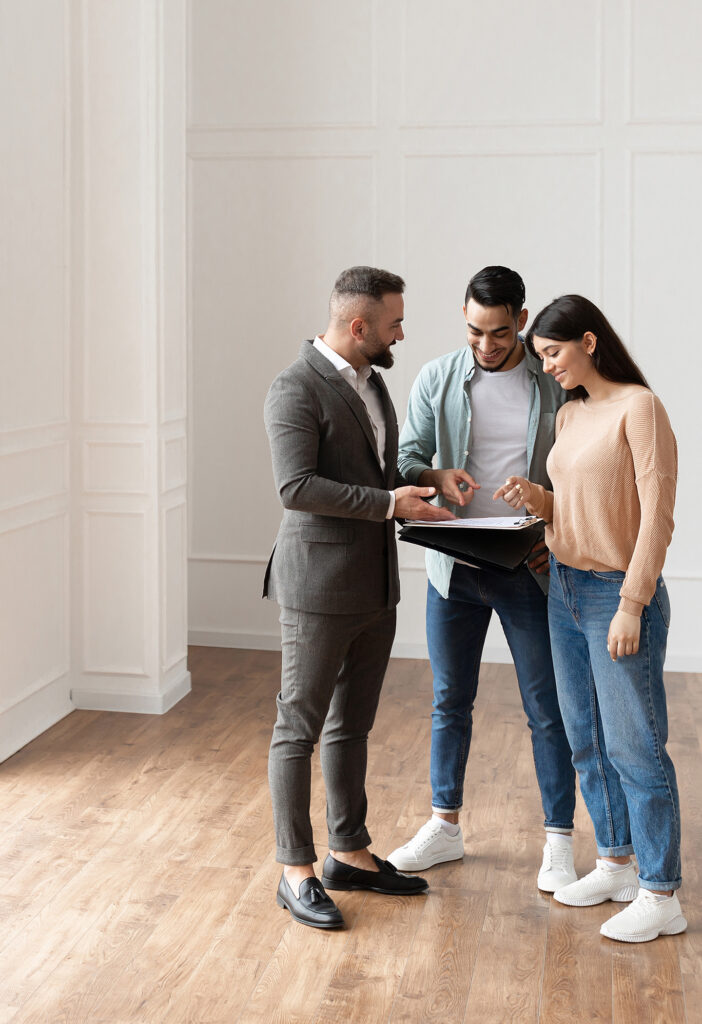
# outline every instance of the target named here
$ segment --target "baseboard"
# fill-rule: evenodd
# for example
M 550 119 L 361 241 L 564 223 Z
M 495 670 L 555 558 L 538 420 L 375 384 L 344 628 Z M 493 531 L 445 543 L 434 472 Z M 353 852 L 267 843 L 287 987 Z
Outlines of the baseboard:
M 215 647 L 271 651 L 280 649 L 280 639 L 278 634 L 266 633 L 250 633 L 231 631 L 192 630 L 189 634 L 189 644 L 193 646 Z M 702 672 L 702 655 L 682 653 L 678 654 L 668 654 L 665 666 L 666 672 Z M 428 650 L 425 642 L 409 642 L 396 640 L 392 649 L 391 657 L 395 658 L 428 660 Z M 483 650 L 481 661 L 485 663 L 500 664 L 511 664 L 513 659 L 506 643 L 502 646 L 498 645 L 486 646 Z
M 0 762 L 4 761 L 59 721 L 75 710 L 70 698 L 70 680 L 66 674 L 0 713 Z
M 167 687 L 161 693 L 145 693 L 121 692 L 117 690 L 89 689 L 74 688 L 71 692 L 71 699 L 76 709 L 148 714 L 160 715 L 165 713 L 191 691 L 191 677 L 188 669 L 183 669 L 176 678 L 167 681 Z
M 428 660 L 429 656 L 426 643 L 405 642 L 397 641 L 392 646 L 391 658 L 406 658 L 424 660 Z M 496 646 L 484 646 L 482 655 L 481 663 L 506 664 L 512 664 L 512 657 L 507 645 L 503 647 Z
M 679 654 L 669 654 L 666 656 L 665 667 L 666 672 L 702 673 L 702 654 L 686 653 Z
M 190 630 L 187 643 L 192 646 L 215 647 L 238 649 L 265 650 L 280 650 L 280 637 L 278 633 L 249 633 L 233 631 Z
M 189 635 L 189 644 L 196 646 L 259 650 L 280 650 L 280 639 L 278 634 L 264 633 L 247 633 L 232 631 L 220 631 L 192 630 Z M 396 640 L 392 649 L 391 657 L 395 658 L 428 660 L 428 651 L 426 643 L 405 642 Z M 484 648 L 482 661 L 502 664 L 511 662 L 511 655 L 506 645 L 503 649 L 498 646 Z

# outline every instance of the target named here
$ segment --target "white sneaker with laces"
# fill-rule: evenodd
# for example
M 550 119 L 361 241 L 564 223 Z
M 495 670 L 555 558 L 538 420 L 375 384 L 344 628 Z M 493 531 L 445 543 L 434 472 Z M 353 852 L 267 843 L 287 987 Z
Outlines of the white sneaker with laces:
M 392 852 L 387 858 L 398 870 L 406 872 L 422 871 L 436 864 L 461 859 L 464 854 L 463 838 L 460 826 L 456 836 L 450 836 L 437 819 L 430 819 L 419 830 L 416 835 L 405 844 Z
M 681 908 L 675 892 L 669 899 L 660 900 L 650 891 L 641 889 L 636 899 L 626 908 L 601 925 L 600 933 L 611 939 L 624 942 L 643 942 L 650 941 L 661 935 L 672 935 L 684 932 L 688 924 L 681 912 Z
M 551 893 L 577 880 L 577 875 L 574 868 L 572 842 L 552 842 L 546 841 L 543 852 L 543 861 L 537 879 L 537 885 L 539 889 Z
M 574 906 L 591 906 L 608 900 L 626 902 L 633 900 L 637 897 L 639 890 L 637 871 L 632 862 L 622 870 L 610 870 L 605 860 L 597 859 L 595 870 L 578 880 L 554 891 L 554 899 L 564 904 Z

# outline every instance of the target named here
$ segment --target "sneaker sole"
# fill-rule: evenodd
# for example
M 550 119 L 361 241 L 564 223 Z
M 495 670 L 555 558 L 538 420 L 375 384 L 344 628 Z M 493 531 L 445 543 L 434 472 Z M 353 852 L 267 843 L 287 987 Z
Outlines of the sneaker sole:
M 404 872 L 412 873 L 426 870 L 438 864 L 447 863 L 463 859 L 465 852 L 463 849 L 461 852 L 449 855 L 443 855 L 411 863 L 405 862 L 399 858 L 395 859 L 391 854 L 387 859 L 398 870 Z
M 639 892 L 639 886 L 630 885 L 626 886 L 610 895 L 597 895 L 590 897 L 579 898 L 575 897 L 564 898 L 557 895 L 557 890 L 554 894 L 554 899 L 565 905 L 574 906 L 589 906 L 601 904 L 607 901 L 620 902 L 631 902 L 636 898 Z
M 296 922 L 306 926 L 327 930 L 339 929 L 344 927 L 344 921 L 330 923 L 314 922 L 304 919 L 295 913 L 278 893 L 276 899 L 277 905 L 288 911 L 292 917 Z
M 684 917 L 678 916 L 659 930 L 654 929 L 648 932 L 632 935 L 618 934 L 615 932 L 610 932 L 606 930 L 606 922 L 600 929 L 601 934 L 613 940 L 632 943 L 651 941 L 662 935 L 673 935 L 681 933 L 685 931 L 687 927 L 687 922 Z
M 567 881 L 561 881 L 557 883 L 550 882 L 544 883 L 537 877 L 537 888 L 541 891 L 553 893 L 566 885 L 571 884 L 577 880 L 577 876 Z

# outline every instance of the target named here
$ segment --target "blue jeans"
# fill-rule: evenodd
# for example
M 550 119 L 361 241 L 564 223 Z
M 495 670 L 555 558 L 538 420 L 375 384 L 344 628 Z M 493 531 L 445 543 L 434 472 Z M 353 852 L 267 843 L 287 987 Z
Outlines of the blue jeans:
M 639 652 L 612 661 L 606 648 L 609 625 L 619 605 L 623 572 L 580 571 L 551 558 L 549 617 L 554 665 L 561 709 L 583 795 L 594 826 L 599 855 L 615 857 L 636 852 L 642 888 L 666 891 L 681 885 L 679 801 L 674 767 L 666 750 L 668 727 L 663 671 L 670 612 L 667 590 L 661 576 L 651 604 L 643 609 Z
M 571 831 L 575 804 L 575 773 L 558 703 L 550 648 L 546 597 L 526 567 L 511 575 L 454 564 L 449 594 L 445 600 L 429 582 L 427 602 L 427 638 L 434 679 L 430 773 L 432 789 L 432 806 L 438 810 L 454 811 L 462 807 L 465 772 L 472 734 L 472 712 L 477 691 L 482 650 L 493 608 L 498 613 L 514 660 L 523 705 L 532 737 L 533 755 L 547 829 Z M 499 743 L 499 722 L 494 723 L 495 744 Z

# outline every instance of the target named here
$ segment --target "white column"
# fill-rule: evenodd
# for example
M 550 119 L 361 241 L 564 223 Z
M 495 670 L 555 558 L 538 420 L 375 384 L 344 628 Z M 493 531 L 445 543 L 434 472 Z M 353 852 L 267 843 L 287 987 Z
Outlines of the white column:
M 72 676 L 71 698 L 75 707 L 161 713 L 191 689 L 186 660 L 186 497 L 185 198 L 185 0 L 74 0 L 72 7 L 72 319 L 73 333 Z

